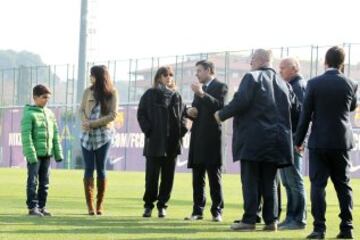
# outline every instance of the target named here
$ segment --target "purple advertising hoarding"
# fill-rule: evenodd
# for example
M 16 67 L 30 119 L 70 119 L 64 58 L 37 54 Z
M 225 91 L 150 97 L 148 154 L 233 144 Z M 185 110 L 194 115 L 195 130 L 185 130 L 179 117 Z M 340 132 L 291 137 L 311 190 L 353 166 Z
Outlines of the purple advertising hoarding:
M 144 136 L 141 132 L 136 117 L 137 106 L 121 106 L 115 124 L 115 132 L 107 166 L 107 169 L 127 171 L 144 171 L 145 165 L 145 159 L 142 154 L 144 143 Z M 2 112 L 0 124 L 0 135 L 1 139 L 0 156 L 0 167 L 25 167 L 26 162 L 23 156 L 22 152 L 20 128 L 20 123 L 22 115 L 22 108 L 8 109 Z M 76 119 L 74 115 L 65 115 L 61 108 L 52 108 L 57 118 L 65 156 L 65 161 L 59 165 L 52 161 L 52 168 L 81 168 L 82 164 L 80 150 L 79 135 L 80 133 L 76 126 Z M 228 173 L 239 173 L 239 163 L 232 162 L 231 147 L 232 124 L 230 120 L 226 124 L 224 151 L 224 171 Z M 352 167 L 351 169 L 353 177 L 360 177 L 360 128 L 354 128 L 354 140 L 355 144 L 354 148 L 351 152 L 352 160 Z M 177 164 L 177 171 L 182 172 L 187 172 L 187 160 L 190 138 L 190 132 L 184 137 L 182 154 L 178 157 Z M 353 116 L 353 125 L 356 126 L 360 120 L 359 109 L 356 112 Z M 307 175 L 308 171 L 307 151 L 305 153 L 304 170 L 304 174 Z M 75 163 L 77 158 L 79 163 Z

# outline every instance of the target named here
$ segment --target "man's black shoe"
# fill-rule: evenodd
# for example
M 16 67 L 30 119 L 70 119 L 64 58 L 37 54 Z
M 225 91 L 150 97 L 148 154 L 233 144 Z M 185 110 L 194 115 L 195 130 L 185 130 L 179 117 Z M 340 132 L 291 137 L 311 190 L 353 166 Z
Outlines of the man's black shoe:
M 159 208 L 158 211 L 158 216 L 159 218 L 163 218 L 166 217 L 166 212 L 165 208 Z
M 335 237 L 338 239 L 353 239 L 353 237 L 352 230 L 348 230 L 346 231 L 342 231 Z
M 319 232 L 313 231 L 311 234 L 306 237 L 306 239 L 324 239 L 325 237 L 325 233 L 323 232 Z
M 153 210 L 149 208 L 145 208 L 144 212 L 142 216 L 145 217 L 151 217 L 152 211 Z

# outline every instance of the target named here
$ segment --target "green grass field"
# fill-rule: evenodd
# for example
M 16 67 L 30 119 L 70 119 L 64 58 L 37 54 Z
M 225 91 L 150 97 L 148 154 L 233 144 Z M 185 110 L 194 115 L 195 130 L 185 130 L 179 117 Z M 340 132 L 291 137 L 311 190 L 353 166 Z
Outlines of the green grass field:
M 31 217 L 27 216 L 27 210 L 25 204 L 26 169 L 0 169 L 0 240 L 13 239 L 31 240 L 46 239 L 56 240 L 63 239 L 82 239 L 86 240 L 95 239 L 227 239 L 303 239 L 312 229 L 312 218 L 308 208 L 308 225 L 305 231 L 281 231 L 270 233 L 261 231 L 263 225 L 259 225 L 257 232 L 232 232 L 229 227 L 233 220 L 239 218 L 242 214 L 242 199 L 239 175 L 224 175 L 224 194 L 225 198 L 224 221 L 220 223 L 212 223 L 209 207 L 211 201 L 209 197 L 205 213 L 205 220 L 196 222 L 187 222 L 182 219 L 191 213 L 192 201 L 191 174 L 176 174 L 172 198 L 169 204 L 167 219 L 158 219 L 155 211 L 154 217 L 145 220 L 141 216 L 143 209 L 142 197 L 144 186 L 144 173 L 122 172 L 108 172 L 109 186 L 106 197 L 105 208 L 105 215 L 100 217 L 93 217 L 86 215 L 82 184 L 82 171 L 74 170 L 52 170 L 48 208 L 55 216 L 46 218 Z M 337 216 L 339 211 L 337 201 L 332 184 L 328 184 L 327 195 L 328 208 L 327 213 L 327 238 L 334 238 L 338 232 L 339 219 Z M 360 226 L 359 198 L 360 180 L 353 180 L 352 185 L 354 192 L 354 227 Z M 357 227 L 354 232 L 356 237 L 360 238 L 360 231 Z M 307 191 L 309 194 L 309 185 L 307 181 Z M 284 199 L 284 209 L 286 200 Z

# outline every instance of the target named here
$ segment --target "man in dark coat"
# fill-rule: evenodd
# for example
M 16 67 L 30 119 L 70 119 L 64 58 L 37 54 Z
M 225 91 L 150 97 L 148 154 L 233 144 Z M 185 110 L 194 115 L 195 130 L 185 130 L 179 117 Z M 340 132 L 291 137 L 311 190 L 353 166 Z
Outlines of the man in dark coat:
M 263 218 L 266 225 L 263 230 L 272 231 L 276 231 L 277 227 L 277 217 L 278 211 L 277 203 L 276 184 L 275 179 L 278 168 L 287 166 L 292 164 L 293 160 L 293 146 L 291 128 L 291 117 L 292 103 L 295 103 L 295 97 L 292 92 L 291 87 L 277 77 L 276 73 L 271 67 L 271 52 L 263 49 L 259 49 L 254 52 L 251 61 L 251 67 L 252 71 L 246 73 L 241 82 L 238 90 L 235 94 L 233 100 L 221 110 L 215 114 L 215 118 L 220 122 L 234 116 L 233 125 L 233 143 L 232 145 L 234 161 L 241 160 L 241 176 L 244 204 L 244 214 L 241 221 L 236 221 L 231 225 L 231 229 L 236 230 L 255 230 L 257 212 L 259 197 L 261 195 L 263 199 Z
M 308 81 L 301 115 L 297 129 L 297 133 L 295 141 L 298 151 L 302 150 L 302 145 L 311 120 L 312 124 L 308 145 L 309 151 L 309 173 L 311 184 L 311 211 L 314 218 L 314 227 L 313 232 L 306 238 L 313 239 L 324 239 L 326 230 L 325 219 L 326 204 L 325 197 L 325 190 L 329 176 L 334 185 L 338 198 L 341 212 L 339 216 L 341 217 L 340 232 L 336 238 L 352 239 L 352 209 L 353 205 L 352 198 L 352 190 L 350 186 L 350 163 L 349 152 L 353 145 L 353 136 L 350 118 L 350 112 L 355 110 L 357 105 L 357 84 L 343 75 L 342 70 L 344 66 L 345 53 L 343 49 L 339 47 L 332 47 L 327 52 L 325 58 L 325 73 Z
M 221 155 L 221 135 L 222 137 L 221 125 L 217 123 L 213 116 L 213 114 L 224 106 L 224 100 L 228 90 L 227 85 L 217 80 L 214 76 L 214 64 L 206 60 L 196 62 L 197 71 L 196 75 L 200 83 L 192 83 L 192 89 L 195 94 L 191 109 L 187 109 L 187 114 L 189 118 L 193 120 L 191 135 L 188 164 L 188 168 L 192 168 L 193 184 L 193 210 L 191 215 L 184 220 L 198 220 L 203 219 L 203 211 L 206 203 L 205 184 L 205 177 L 206 171 L 208 176 L 210 188 L 210 193 L 212 201 L 211 212 L 213 221 L 218 222 L 222 222 L 222 212 L 224 205 L 222 190 L 221 179 L 222 153 Z
M 306 202 L 304 182 L 303 180 L 302 171 L 303 162 L 301 153 L 294 151 L 294 165 L 280 169 L 281 180 L 286 190 L 287 198 L 287 211 L 285 220 L 279 224 L 279 230 L 287 230 L 304 229 L 306 225 Z M 306 83 L 300 73 L 300 65 L 297 59 L 289 57 L 281 60 L 279 67 L 279 72 L 283 80 L 290 84 L 297 98 L 298 102 L 302 104 L 304 98 Z M 298 119 L 293 118 L 292 125 L 293 139 L 296 134 L 296 128 L 298 121 Z

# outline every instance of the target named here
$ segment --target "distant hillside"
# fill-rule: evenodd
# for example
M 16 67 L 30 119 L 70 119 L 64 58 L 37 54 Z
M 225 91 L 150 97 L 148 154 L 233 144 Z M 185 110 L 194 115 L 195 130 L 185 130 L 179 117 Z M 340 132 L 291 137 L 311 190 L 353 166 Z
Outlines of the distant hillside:
M 42 61 L 40 56 L 34 53 L 26 51 L 22 51 L 18 52 L 11 50 L 0 50 L 0 69 L 9 68 L 14 68 L 22 66 L 37 66 L 44 65 L 46 64 Z

